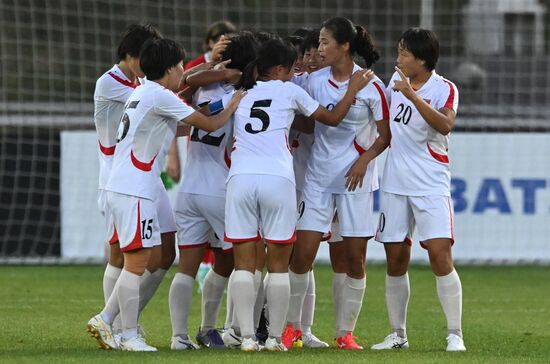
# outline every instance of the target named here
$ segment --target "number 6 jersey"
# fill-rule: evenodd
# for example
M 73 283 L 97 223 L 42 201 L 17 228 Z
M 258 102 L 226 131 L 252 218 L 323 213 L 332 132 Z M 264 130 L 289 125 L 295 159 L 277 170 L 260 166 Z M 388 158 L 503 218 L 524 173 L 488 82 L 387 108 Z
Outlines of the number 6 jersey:
M 412 102 L 399 92 L 393 90 L 394 81 L 400 78 L 399 74 L 395 72 L 387 87 L 387 93 L 390 104 L 390 125 L 392 138 L 385 166 L 381 189 L 386 192 L 409 196 L 424 196 L 435 195 L 450 196 L 450 174 L 448 154 L 449 135 L 443 135 L 431 127 L 422 117 Z M 458 90 L 454 84 L 434 72 L 428 80 L 416 93 L 433 108 L 437 110 L 446 108 L 457 111 L 458 105 Z

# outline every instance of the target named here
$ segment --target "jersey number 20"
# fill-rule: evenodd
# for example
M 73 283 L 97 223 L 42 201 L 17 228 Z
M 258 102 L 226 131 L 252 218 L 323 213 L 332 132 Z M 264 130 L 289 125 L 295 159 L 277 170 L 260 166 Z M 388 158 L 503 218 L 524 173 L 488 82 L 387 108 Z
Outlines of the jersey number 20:
M 251 108 L 250 117 L 253 118 L 257 118 L 261 120 L 262 124 L 262 129 L 258 130 L 253 129 L 252 124 L 248 122 L 245 126 L 245 129 L 248 133 L 255 134 L 266 131 L 270 123 L 270 119 L 268 114 L 263 110 L 258 108 L 266 108 L 271 106 L 272 100 L 270 99 L 266 99 L 264 100 L 259 100 L 254 102 Z

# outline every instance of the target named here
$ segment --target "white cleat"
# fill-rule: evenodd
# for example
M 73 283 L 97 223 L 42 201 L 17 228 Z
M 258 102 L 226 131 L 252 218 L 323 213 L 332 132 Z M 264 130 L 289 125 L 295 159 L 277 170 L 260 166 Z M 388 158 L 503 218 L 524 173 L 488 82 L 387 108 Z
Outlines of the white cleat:
M 200 346 L 193 342 L 188 336 L 184 338 L 180 336 L 175 336 L 171 338 L 171 350 L 193 350 L 200 349 Z
M 385 339 L 380 343 L 376 344 L 371 347 L 372 350 L 382 350 L 403 349 L 409 349 L 409 344 L 407 338 L 402 338 L 398 336 L 396 332 L 394 332 L 385 337 Z
M 228 328 L 223 332 L 221 336 L 225 346 L 228 348 L 238 348 L 240 347 L 242 342 L 242 338 L 238 336 L 235 332 L 233 328 Z
M 259 351 L 262 349 L 261 348 L 257 341 L 251 338 L 244 338 L 241 343 L 240 347 L 241 351 L 250 352 L 254 352 Z
M 278 339 L 272 338 L 268 338 L 265 343 L 263 349 L 267 351 L 273 352 L 284 351 L 288 351 L 288 349 L 281 343 L 276 340 Z
M 446 351 L 451 352 L 465 352 L 466 350 L 463 339 L 459 336 L 454 334 L 449 334 L 446 339 L 448 344 L 446 350 Z
M 303 333 L 302 336 L 303 346 L 309 348 L 325 348 L 329 347 L 328 343 L 325 342 L 316 337 L 313 333 L 306 333 L 308 334 Z
M 144 339 L 140 337 L 135 337 L 128 340 L 122 340 L 120 344 L 120 349 L 124 351 L 145 352 L 156 352 L 157 350 L 158 349 L 145 343 Z
M 118 349 L 119 347 L 114 338 L 111 327 L 108 323 L 103 320 L 100 314 L 98 314 L 90 319 L 87 325 L 87 330 L 92 337 L 96 339 L 101 348 L 106 349 Z

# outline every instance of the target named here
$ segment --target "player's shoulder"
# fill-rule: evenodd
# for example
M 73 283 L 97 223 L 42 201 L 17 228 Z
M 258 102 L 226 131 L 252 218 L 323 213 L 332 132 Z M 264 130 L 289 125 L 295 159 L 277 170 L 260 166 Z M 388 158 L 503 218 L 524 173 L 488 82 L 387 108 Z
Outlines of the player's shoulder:
M 328 66 L 311 73 L 310 73 L 308 77 L 308 81 L 309 83 L 316 82 L 320 82 L 328 80 L 330 77 L 330 66 Z
M 95 94 L 107 97 L 112 94 L 118 94 L 122 90 L 126 90 L 130 91 L 134 89 L 136 85 L 127 79 L 118 68 L 116 65 L 104 73 L 97 79 L 96 83 L 96 87 Z
M 439 74 L 434 71 L 432 77 L 432 87 L 436 89 L 441 92 L 456 92 L 458 91 L 456 86 L 453 82 Z
M 358 92 L 359 97 L 364 97 L 366 98 L 370 96 L 374 96 L 379 97 L 380 93 L 384 94 L 385 86 L 382 80 L 376 75 L 374 75 L 371 81 L 362 89 Z

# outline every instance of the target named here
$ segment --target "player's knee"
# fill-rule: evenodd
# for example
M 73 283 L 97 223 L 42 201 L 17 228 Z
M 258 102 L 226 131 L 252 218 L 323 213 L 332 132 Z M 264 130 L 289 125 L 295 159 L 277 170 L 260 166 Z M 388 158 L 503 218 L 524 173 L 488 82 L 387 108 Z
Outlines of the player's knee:
M 347 272 L 348 276 L 352 277 L 353 278 L 360 278 L 364 277 L 365 269 L 365 258 L 361 255 L 353 255 L 355 256 L 350 256 L 347 261 L 348 263 L 348 267 Z
M 452 259 L 450 255 L 444 254 L 430 254 L 430 263 L 433 273 L 439 276 L 448 275 L 453 269 L 453 264 Z
M 234 268 L 234 264 L 232 252 L 224 252 L 220 254 L 215 254 L 215 258 L 213 268 L 214 272 L 224 277 L 229 277 L 232 272 Z
M 118 249 L 113 249 L 111 246 L 111 250 L 109 256 L 109 264 L 113 266 L 118 268 L 122 268 L 124 265 L 124 260 L 123 253 Z
M 167 270 L 171 267 L 175 260 L 176 254 L 175 246 L 171 246 L 173 247 L 163 247 L 162 255 L 161 260 L 160 267 L 163 269 Z

